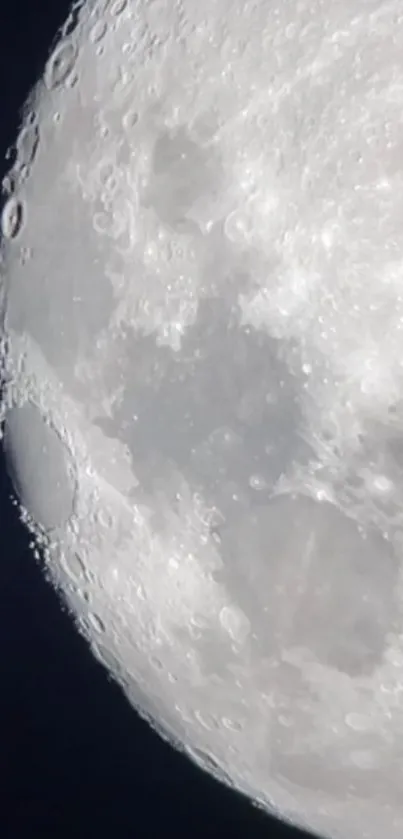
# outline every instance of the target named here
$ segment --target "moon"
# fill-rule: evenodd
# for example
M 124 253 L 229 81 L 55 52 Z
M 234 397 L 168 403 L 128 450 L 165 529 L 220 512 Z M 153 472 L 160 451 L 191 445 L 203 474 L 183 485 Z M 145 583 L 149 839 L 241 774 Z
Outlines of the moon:
M 301 0 L 297 5 L 259 0 L 147 0 L 90 0 L 76 4 L 25 104 L 11 166 L 3 184 L 0 261 L 2 440 L 23 520 L 32 533 L 37 558 L 93 651 L 141 715 L 190 759 L 279 818 L 333 839 L 374 839 L 386 830 L 391 839 L 402 836 L 403 734 L 403 297 L 402 293 L 403 17 L 397 2 Z

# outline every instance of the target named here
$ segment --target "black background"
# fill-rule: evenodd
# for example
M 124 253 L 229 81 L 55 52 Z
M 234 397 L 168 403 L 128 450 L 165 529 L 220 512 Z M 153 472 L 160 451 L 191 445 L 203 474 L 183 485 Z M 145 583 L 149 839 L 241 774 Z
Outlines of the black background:
M 35 562 L 28 545 L 30 539 L 19 522 L 17 510 L 11 501 L 11 487 L 7 478 L 3 456 L 0 451 L 0 765 L 4 780 L 0 782 L 0 835 L 2 839 L 32 837 L 86 837 L 99 836 L 128 837 L 169 836 L 181 838 L 195 836 L 300 839 L 305 835 L 265 816 L 241 796 L 222 788 L 159 739 L 131 708 L 117 687 L 108 679 L 104 670 L 95 662 Z M 7 150 L 15 140 L 19 124 L 19 111 L 29 91 L 42 72 L 57 31 L 67 17 L 69 0 L 11 0 L 0 9 L 0 179 L 7 169 Z

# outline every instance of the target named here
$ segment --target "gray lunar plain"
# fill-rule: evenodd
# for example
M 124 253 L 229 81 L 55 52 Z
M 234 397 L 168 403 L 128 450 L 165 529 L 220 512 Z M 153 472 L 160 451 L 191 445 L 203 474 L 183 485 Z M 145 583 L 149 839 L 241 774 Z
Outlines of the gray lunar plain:
M 3 442 L 23 518 L 34 535 L 48 575 L 65 600 L 78 628 L 140 714 L 193 760 L 279 817 L 331 839 L 401 839 L 403 832 L 403 14 L 400 2 L 377 0 L 104 0 L 84 3 L 67 24 L 26 104 L 14 161 L 3 185 L 0 263 Z

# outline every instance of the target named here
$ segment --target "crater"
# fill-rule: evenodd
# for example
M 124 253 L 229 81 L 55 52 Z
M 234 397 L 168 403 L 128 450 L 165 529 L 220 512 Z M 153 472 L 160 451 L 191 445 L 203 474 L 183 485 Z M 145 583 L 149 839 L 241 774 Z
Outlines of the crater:
M 30 401 L 21 406 L 16 406 L 9 410 L 5 420 L 4 431 L 4 448 L 7 466 L 14 488 L 23 506 L 36 523 L 47 531 L 66 523 L 73 511 L 75 487 L 64 444 L 52 427 L 48 425 L 38 408 Z
M 174 227 L 186 219 L 202 200 L 213 200 L 219 188 L 220 177 L 219 168 L 216 161 L 192 139 L 187 134 L 183 127 L 174 132 L 161 134 L 155 143 L 152 162 L 152 176 L 143 196 L 143 204 L 154 209 L 160 220 Z

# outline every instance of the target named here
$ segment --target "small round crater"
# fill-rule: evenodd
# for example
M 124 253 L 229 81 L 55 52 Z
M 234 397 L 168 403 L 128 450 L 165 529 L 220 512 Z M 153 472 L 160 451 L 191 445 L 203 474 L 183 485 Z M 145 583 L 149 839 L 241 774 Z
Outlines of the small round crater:
M 118 179 L 118 175 L 115 164 L 111 161 L 105 160 L 100 163 L 97 169 L 97 179 L 100 186 L 104 188 L 113 188 L 116 184 Z
M 200 724 L 204 728 L 209 731 L 217 727 L 215 719 L 211 715 L 207 713 L 202 712 L 198 709 L 194 711 L 194 715 L 196 719 Z
M 72 552 L 68 554 L 64 552 L 62 552 L 60 559 L 61 564 L 64 570 L 74 583 L 81 585 L 86 578 L 86 570 L 83 562 L 76 552 Z
M 393 484 L 391 480 L 385 475 L 377 475 L 371 476 L 368 482 L 370 491 L 374 494 L 381 496 L 389 495 L 393 489 Z
M 39 143 L 39 130 L 38 125 L 34 119 L 31 119 L 21 130 L 16 144 L 17 154 L 17 162 L 20 167 L 25 166 L 30 167 L 35 157 Z
M 254 490 L 258 492 L 262 492 L 268 488 L 267 482 L 263 476 L 259 474 L 255 474 L 250 477 L 249 482 L 250 487 Z
M 67 88 L 71 89 L 74 88 L 78 81 L 78 75 L 77 73 L 73 71 L 67 78 L 65 83 Z
M 373 729 L 374 726 L 373 721 L 370 717 L 364 714 L 352 712 L 346 715 L 345 720 L 347 726 L 355 731 L 360 732 L 366 732 Z
M 250 232 L 245 216 L 238 210 L 237 210 L 230 213 L 227 217 L 224 224 L 224 230 L 225 234 L 231 243 L 238 244 L 245 242 Z
M 221 721 L 224 728 L 231 731 L 238 732 L 242 731 L 243 726 L 240 721 L 233 718 L 222 717 Z
M 22 202 L 20 202 L 16 197 L 10 197 L 6 203 L 3 209 L 1 220 L 1 228 L 3 235 L 6 239 L 13 240 L 18 236 L 23 224 L 24 214 Z
M 100 506 L 95 515 L 96 521 L 99 526 L 106 530 L 108 530 L 112 527 L 113 523 L 113 517 L 109 511 L 101 507 Z
M 100 42 L 105 36 L 107 31 L 107 23 L 103 20 L 98 20 L 94 25 L 91 30 L 90 34 L 90 38 L 91 42 L 95 44 Z
M 109 235 L 111 232 L 111 222 L 109 217 L 106 213 L 100 212 L 94 214 L 92 221 L 93 221 L 93 226 L 95 231 L 101 235 Z
M 122 122 L 123 126 L 125 130 L 130 130 L 134 128 L 137 124 L 139 120 L 139 114 L 134 110 L 129 110 L 124 116 Z
M 240 609 L 235 606 L 226 606 L 221 609 L 220 616 L 220 623 L 234 641 L 242 643 L 245 641 L 249 634 L 250 630 L 250 624 L 248 619 L 244 613 Z
M 76 59 L 76 48 L 73 42 L 69 39 L 60 42 L 48 62 L 45 72 L 45 82 L 49 90 L 55 89 L 64 83 L 73 70 Z
M 111 11 L 111 15 L 115 16 L 116 17 L 123 13 L 127 6 L 127 0 L 116 0 L 113 4 L 110 11 Z
M 210 434 L 210 443 L 219 449 L 230 450 L 241 444 L 241 439 L 239 435 L 229 427 L 224 426 L 216 429 Z
M 103 633 L 105 630 L 105 625 L 102 619 L 95 613 L 90 613 L 88 617 L 88 619 L 91 625 L 96 631 L 98 633 Z

